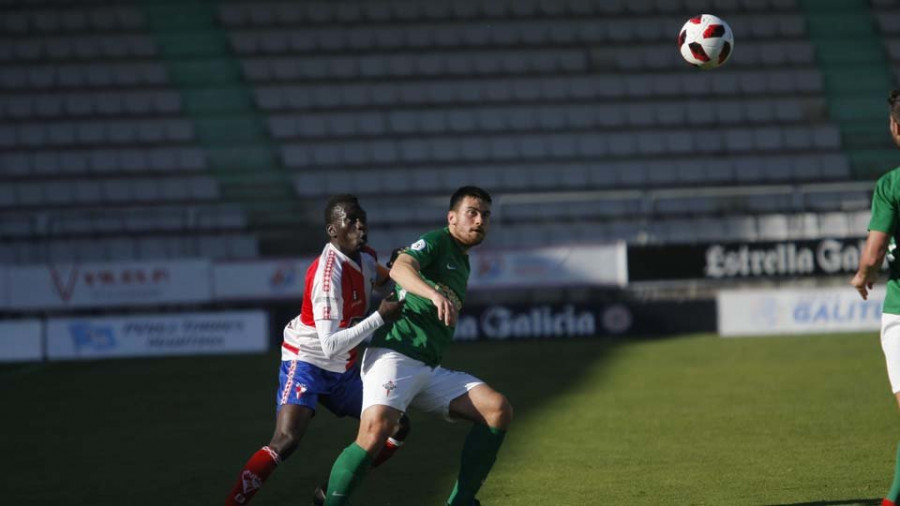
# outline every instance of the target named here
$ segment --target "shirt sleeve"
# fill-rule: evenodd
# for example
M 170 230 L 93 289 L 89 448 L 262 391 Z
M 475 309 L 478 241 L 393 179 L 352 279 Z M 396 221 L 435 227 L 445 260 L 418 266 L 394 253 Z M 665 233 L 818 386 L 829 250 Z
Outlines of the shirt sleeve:
M 316 274 L 313 282 L 311 300 L 313 311 L 313 317 L 314 321 L 325 320 L 334 320 L 339 323 L 342 319 L 343 301 L 341 290 L 341 264 L 334 256 L 326 258 L 325 266 L 320 267 Z
M 896 225 L 897 209 L 897 204 L 896 195 L 894 194 L 893 173 L 889 173 L 877 181 L 872 199 L 872 210 L 871 217 L 868 229 L 893 234 Z
M 428 267 L 437 256 L 439 247 L 438 241 L 432 234 L 427 234 L 405 249 L 403 252 L 415 258 L 421 269 Z
M 317 332 L 321 343 L 322 349 L 326 357 L 330 358 L 349 351 L 370 336 L 373 332 L 384 324 L 381 314 L 376 311 L 355 325 L 339 331 L 339 321 L 331 320 L 322 320 L 316 319 L 315 323 Z

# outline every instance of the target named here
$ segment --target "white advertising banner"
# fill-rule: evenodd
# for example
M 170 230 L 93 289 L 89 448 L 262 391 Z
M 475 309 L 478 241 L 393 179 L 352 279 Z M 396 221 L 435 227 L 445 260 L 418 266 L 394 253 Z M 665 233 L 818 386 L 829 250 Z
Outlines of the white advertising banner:
M 119 262 L 19 267 L 10 269 L 8 278 L 9 306 L 14 309 L 48 309 L 152 305 L 187 302 L 206 302 L 211 300 L 210 273 L 211 265 L 208 260 L 181 260 L 177 261 L 142 262 Z
M 881 324 L 881 311 L 885 293 L 883 288 L 876 287 L 869 295 L 868 300 L 863 300 L 852 287 L 794 289 L 722 290 L 717 297 L 719 334 L 723 337 L 864 331 L 879 331 Z
M 156 356 L 265 352 L 268 346 L 268 315 L 263 311 L 235 311 L 230 312 L 192 313 L 120 317 L 48 319 L 46 329 L 47 359 L 54 360 L 99 359 Z
M 473 289 L 492 288 L 541 287 L 545 286 L 584 285 L 625 286 L 627 282 L 627 250 L 624 241 L 614 244 L 591 246 L 575 246 L 536 248 L 524 250 L 496 250 L 472 251 L 470 258 L 471 272 L 468 286 Z
M 216 300 L 279 299 L 286 298 L 300 300 L 303 294 L 305 279 L 305 273 L 313 259 L 221 263 L 213 265 L 213 293 Z
M 42 335 L 43 323 L 39 320 L 17 320 L 0 322 L 0 362 L 42 361 L 43 357 Z

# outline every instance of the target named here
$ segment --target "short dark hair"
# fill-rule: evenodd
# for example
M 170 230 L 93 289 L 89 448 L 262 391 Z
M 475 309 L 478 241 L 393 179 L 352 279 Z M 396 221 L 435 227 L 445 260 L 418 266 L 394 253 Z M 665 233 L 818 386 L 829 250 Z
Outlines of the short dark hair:
M 479 187 L 473 186 L 463 186 L 455 191 L 450 200 L 449 210 L 454 210 L 465 197 L 471 197 L 476 198 L 488 203 L 492 202 L 490 194 L 485 190 Z
M 347 205 L 352 205 L 359 206 L 359 200 L 355 195 L 349 194 L 341 194 L 333 196 L 329 199 L 324 211 L 324 216 L 325 224 L 328 225 L 332 223 L 334 212 L 337 207 Z
M 900 123 L 900 90 L 894 88 L 889 94 L 888 99 L 888 103 L 890 107 L 890 114 L 896 122 Z

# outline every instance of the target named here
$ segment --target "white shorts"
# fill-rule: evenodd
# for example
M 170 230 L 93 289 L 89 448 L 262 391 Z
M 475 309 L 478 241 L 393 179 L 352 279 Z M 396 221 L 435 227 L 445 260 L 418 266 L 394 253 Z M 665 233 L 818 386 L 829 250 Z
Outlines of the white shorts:
M 369 347 L 365 352 L 362 363 L 361 374 L 363 385 L 363 400 L 361 412 L 374 405 L 386 405 L 406 413 L 409 406 L 428 412 L 439 414 L 449 421 L 453 421 L 449 415 L 449 405 L 452 400 L 466 393 L 484 382 L 469 374 L 445 369 L 439 366 L 434 368 L 391 349 Z
M 892 390 L 895 394 L 900 393 L 900 315 L 882 313 L 882 319 L 881 342 L 886 362 L 888 374 Z

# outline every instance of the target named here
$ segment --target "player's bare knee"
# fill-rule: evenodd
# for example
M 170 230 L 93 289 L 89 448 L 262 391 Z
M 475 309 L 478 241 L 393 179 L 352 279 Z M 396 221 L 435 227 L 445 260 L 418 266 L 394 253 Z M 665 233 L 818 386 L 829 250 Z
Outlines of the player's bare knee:
M 358 444 L 368 451 L 373 451 L 382 447 L 384 443 L 397 429 L 399 422 L 389 417 L 373 417 L 369 418 L 365 418 L 361 421 L 358 439 Z
M 268 446 L 277 453 L 284 460 L 296 450 L 302 438 L 301 436 L 290 431 L 277 430 Z
M 489 426 L 506 430 L 511 423 L 513 418 L 513 407 L 506 397 L 499 393 L 497 393 L 490 398 L 484 414 L 485 420 Z

